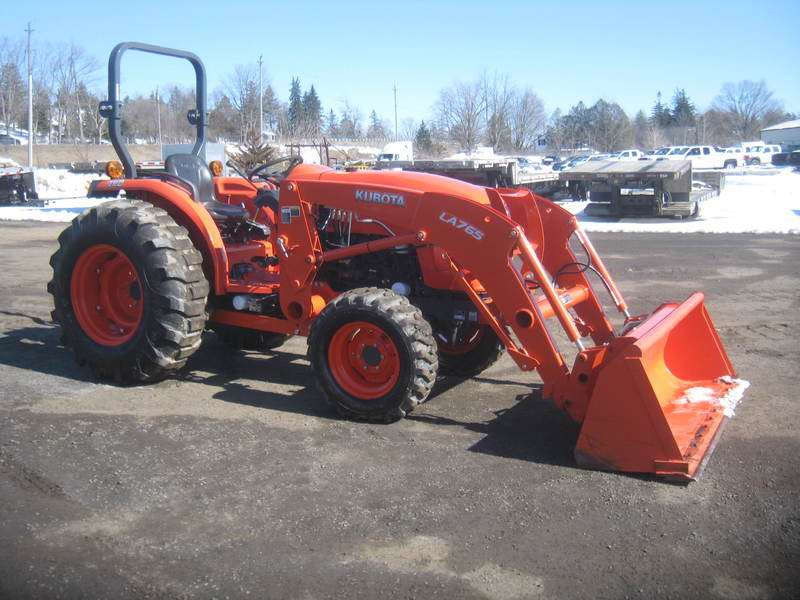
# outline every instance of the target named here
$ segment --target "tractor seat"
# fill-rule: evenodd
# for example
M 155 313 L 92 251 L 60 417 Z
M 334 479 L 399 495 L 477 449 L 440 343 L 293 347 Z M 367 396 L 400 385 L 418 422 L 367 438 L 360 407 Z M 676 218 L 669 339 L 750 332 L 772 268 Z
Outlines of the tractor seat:
M 171 174 L 180 178 L 191 186 L 194 199 L 205 207 L 214 219 L 220 221 L 241 220 L 249 218 L 249 212 L 243 207 L 220 202 L 216 198 L 213 177 L 207 165 L 197 156 L 193 154 L 173 154 L 166 159 L 165 163 L 166 171 Z

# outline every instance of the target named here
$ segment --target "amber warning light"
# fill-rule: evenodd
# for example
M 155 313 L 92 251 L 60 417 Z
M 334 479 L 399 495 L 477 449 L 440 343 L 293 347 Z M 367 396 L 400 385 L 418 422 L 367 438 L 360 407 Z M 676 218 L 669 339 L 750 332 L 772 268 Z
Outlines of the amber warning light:
M 122 164 L 118 161 L 109 161 L 105 167 L 105 173 L 112 179 L 118 179 L 123 177 L 124 171 Z

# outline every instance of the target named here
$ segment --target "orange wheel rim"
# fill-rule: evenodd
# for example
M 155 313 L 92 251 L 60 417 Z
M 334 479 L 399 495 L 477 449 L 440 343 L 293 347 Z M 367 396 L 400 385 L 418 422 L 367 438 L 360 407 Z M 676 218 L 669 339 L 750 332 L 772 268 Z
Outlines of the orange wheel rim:
M 328 360 L 333 377 L 341 388 L 347 393 L 358 398 L 368 400 L 380 398 L 391 391 L 399 379 L 400 359 L 397 347 L 389 334 L 380 327 L 371 323 L 358 321 L 345 324 L 332 336 L 328 351 Z
M 485 330 L 483 326 L 473 324 L 467 327 L 459 336 L 455 345 L 451 345 L 444 341 L 443 337 L 438 335 L 436 336 L 438 348 L 442 353 L 450 355 L 458 355 L 465 354 L 477 347 L 483 338 Z
M 90 247 L 80 256 L 74 267 L 70 287 L 70 293 L 73 310 L 82 329 L 92 341 L 105 346 L 118 346 L 130 340 L 136 332 L 142 320 L 143 310 L 142 287 L 138 272 L 126 254 L 111 245 L 99 244 Z

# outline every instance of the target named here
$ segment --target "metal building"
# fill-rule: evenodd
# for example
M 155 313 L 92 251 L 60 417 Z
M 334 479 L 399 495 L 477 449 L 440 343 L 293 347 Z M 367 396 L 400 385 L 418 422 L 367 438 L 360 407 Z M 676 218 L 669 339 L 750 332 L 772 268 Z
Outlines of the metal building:
M 800 120 L 793 120 L 777 124 L 761 130 L 761 139 L 768 144 L 780 144 L 784 152 L 789 152 L 795 150 L 800 149 Z

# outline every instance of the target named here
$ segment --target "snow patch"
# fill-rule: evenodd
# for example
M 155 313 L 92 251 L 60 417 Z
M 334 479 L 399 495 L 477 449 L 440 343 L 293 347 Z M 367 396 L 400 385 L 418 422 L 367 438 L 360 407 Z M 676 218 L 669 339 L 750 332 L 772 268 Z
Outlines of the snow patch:
M 726 174 L 726 186 L 721 194 L 701 203 L 701 217 L 691 220 L 677 220 L 665 218 L 626 218 L 619 220 L 584 215 L 583 210 L 590 202 L 567 202 L 562 205 L 565 209 L 578 216 L 584 230 L 591 232 L 710 233 L 739 233 L 800 234 L 800 174 L 790 169 L 769 167 L 742 170 L 741 174 Z

